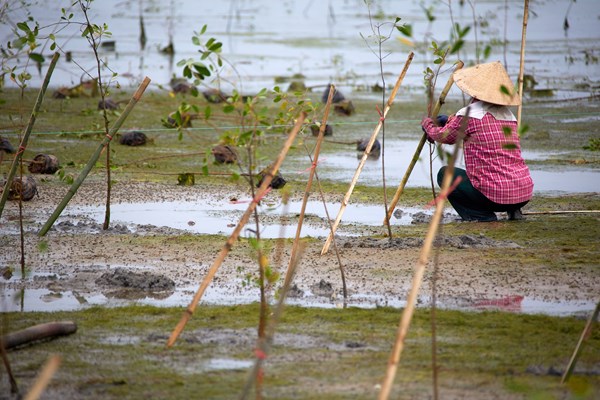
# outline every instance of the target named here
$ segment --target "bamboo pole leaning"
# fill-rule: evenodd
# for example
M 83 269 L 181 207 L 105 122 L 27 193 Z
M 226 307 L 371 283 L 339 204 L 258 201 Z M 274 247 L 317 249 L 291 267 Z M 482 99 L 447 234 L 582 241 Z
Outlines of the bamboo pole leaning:
M 529 0 L 524 0 L 524 12 L 523 17 L 522 36 L 521 45 L 520 62 L 520 66 L 518 80 L 518 94 L 521 101 L 518 107 L 517 114 L 517 128 L 521 127 L 522 113 L 523 85 L 524 72 L 525 52 L 526 34 L 528 22 L 529 6 Z
M 414 154 L 404 175 L 390 203 L 388 213 L 385 217 L 383 224 L 388 225 L 399 199 L 418 160 L 427 138 L 427 136 L 424 132 L 418 144 Z M 454 83 L 453 75 L 451 75 L 441 93 L 431 113 L 430 117 L 433 118 L 437 117 L 442 105 L 445 103 L 445 99 L 452 86 Z M 459 60 L 456 64 L 454 72 L 464 67 L 464 63 Z
M 349 201 L 351 195 L 358 179 L 378 134 L 382 127 L 385 119 L 395 99 L 397 93 L 415 54 L 411 51 L 403 68 L 389 97 L 378 123 L 371 136 L 361 159 L 348 189 L 340 207 L 338 214 L 327 239 L 320 254 L 323 255 L 328 251 L 340 221 Z
M 436 208 L 428 229 L 415 269 L 411 288 L 406 303 L 397 332 L 396 339 L 389 359 L 385 377 L 377 400 L 388 400 L 393 382 L 395 378 L 404 344 L 407 333 L 410 326 L 416 305 L 417 296 L 422 283 L 424 274 L 429 258 L 433 242 L 437 234 L 442 215 L 454 172 L 454 165 L 458 152 L 460 141 L 458 141 L 454 149 L 454 154 L 445 171 L 442 184 L 442 189 L 436 201 Z M 468 121 L 468 110 L 462 122 L 461 127 L 461 132 L 465 132 Z
M 37 236 L 44 236 L 52 226 L 71 199 L 75 194 L 85 179 L 92 169 L 99 158 L 102 152 L 110 142 L 143 94 L 150 82 L 150 78 L 146 77 L 145 78 L 132 97 L 122 113 L 106 135 L 82 171 L 72 185 L 69 190 L 50 217 L 41 229 Z
M 284 282 L 284 287 L 291 285 L 292 269 L 293 262 L 296 258 L 300 241 L 300 237 L 307 204 L 309 198 L 313 180 L 316 173 L 316 169 L 318 164 L 321 146 L 323 141 L 326 125 L 329 115 L 330 109 L 335 91 L 335 86 L 331 85 L 326 103 L 322 120 L 312 160 L 309 176 L 303 198 L 296 231 L 295 238 L 291 252 L 290 259 Z
M 39 92 L 32 112 L 23 136 L 20 143 L 19 148 L 15 155 L 10 169 L 7 178 L 0 200 L 0 217 L 1 217 L 5 204 L 8 198 L 10 188 L 18 165 L 28 144 L 28 140 L 34 125 L 40 108 L 52 75 L 60 55 L 59 53 L 55 53 L 50 63 L 41 88 Z
M 167 342 L 167 347 L 172 347 L 194 312 L 205 291 L 215 275 L 218 269 L 232 248 L 240 233 L 246 224 L 261 198 L 265 195 L 270 184 L 286 156 L 303 124 L 307 114 L 303 112 L 297 120 L 284 145 L 280 153 L 267 174 L 265 176 L 262 183 L 258 189 L 254 198 L 251 202 L 232 233 L 211 266 L 189 305 L 186 309 Z
M 565 371 L 562 376 L 561 380 L 561 384 L 564 384 L 569 379 L 575 368 L 575 366 L 581 352 L 582 346 L 585 340 L 587 340 L 591 335 L 593 322 L 597 320 L 600 313 L 600 300 L 596 306 L 594 312 L 590 316 L 586 324 L 578 342 L 572 355 L 568 365 Z
M 36 379 L 33 386 L 28 393 L 24 396 L 23 400 L 36 400 L 40 398 L 51 379 L 59 368 L 61 362 L 61 358 L 58 354 L 54 354 L 49 357 L 37 378 Z

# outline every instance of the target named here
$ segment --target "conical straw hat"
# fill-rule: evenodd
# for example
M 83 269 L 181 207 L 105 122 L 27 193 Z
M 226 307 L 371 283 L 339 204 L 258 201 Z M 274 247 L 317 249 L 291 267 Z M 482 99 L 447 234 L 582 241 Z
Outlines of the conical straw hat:
M 517 106 L 521 104 L 520 99 L 514 89 L 514 85 L 502 64 L 498 61 L 494 62 L 481 64 L 471 67 L 457 70 L 453 75 L 454 80 L 457 86 L 465 93 L 480 100 L 494 104 L 510 106 Z

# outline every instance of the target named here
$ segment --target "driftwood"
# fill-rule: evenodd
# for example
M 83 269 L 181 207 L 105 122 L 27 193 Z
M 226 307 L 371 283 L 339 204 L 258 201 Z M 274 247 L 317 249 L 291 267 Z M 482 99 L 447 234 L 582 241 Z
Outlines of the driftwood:
M 7 334 L 0 339 L 5 349 L 7 350 L 34 342 L 75 333 L 77 329 L 76 323 L 71 321 L 59 321 L 36 325 L 25 329 Z

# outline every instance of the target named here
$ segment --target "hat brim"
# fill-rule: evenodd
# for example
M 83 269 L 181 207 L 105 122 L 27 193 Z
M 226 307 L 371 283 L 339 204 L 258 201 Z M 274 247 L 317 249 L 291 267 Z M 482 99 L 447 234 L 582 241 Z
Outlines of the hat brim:
M 514 85 L 500 61 L 491 63 L 481 64 L 471 67 L 457 70 L 453 75 L 454 80 L 457 86 L 465 93 L 480 100 L 498 105 L 515 106 L 521 105 L 521 99 L 514 87 Z

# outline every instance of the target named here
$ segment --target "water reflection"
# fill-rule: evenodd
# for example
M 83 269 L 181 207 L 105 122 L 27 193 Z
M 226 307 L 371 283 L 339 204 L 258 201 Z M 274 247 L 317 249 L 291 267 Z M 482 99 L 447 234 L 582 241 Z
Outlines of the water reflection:
M 99 293 L 87 293 L 83 296 L 78 293 L 70 291 L 58 292 L 47 289 L 15 289 L 1 288 L 0 293 L 0 312 L 47 312 L 79 310 L 94 306 L 118 307 L 133 304 L 151 305 L 161 307 L 186 307 L 197 287 L 184 286 L 178 288 L 166 298 L 157 298 L 150 296 L 131 299 L 110 297 Z M 499 310 L 529 314 L 541 314 L 559 316 L 587 315 L 596 305 L 591 301 L 572 301 L 566 300 L 559 302 L 545 301 L 527 297 L 514 295 L 501 298 L 466 299 L 462 298 L 439 298 L 436 305 L 440 308 L 474 311 L 489 310 Z M 233 284 L 229 286 L 210 285 L 203 297 L 203 303 L 218 305 L 251 304 L 259 299 L 258 289 L 246 288 L 242 291 Z M 401 308 L 406 306 L 406 299 L 391 295 L 377 295 L 362 293 L 354 293 L 349 296 L 347 305 L 351 307 L 371 308 L 384 306 L 388 307 Z M 300 298 L 289 298 L 286 303 L 303 307 L 342 308 L 342 299 L 337 300 L 313 295 L 309 293 Z M 419 301 L 419 307 L 430 307 L 430 298 L 422 295 Z

